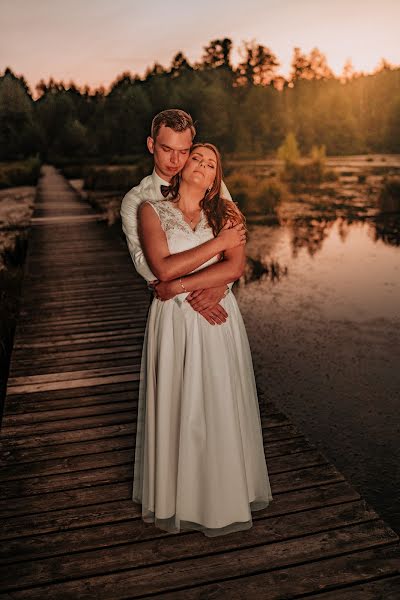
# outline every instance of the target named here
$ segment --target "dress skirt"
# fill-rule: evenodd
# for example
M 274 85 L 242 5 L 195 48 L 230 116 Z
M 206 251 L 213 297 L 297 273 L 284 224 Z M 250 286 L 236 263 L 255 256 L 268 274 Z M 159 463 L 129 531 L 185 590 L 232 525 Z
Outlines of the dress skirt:
M 230 292 L 221 302 L 228 314 L 227 322 L 212 326 L 184 300 L 186 294 L 181 294 L 165 302 L 154 298 L 150 305 L 143 344 L 139 391 L 132 501 L 142 505 L 141 511 L 143 520 L 171 533 L 187 530 L 198 530 L 210 537 L 252 528 L 252 512 L 266 508 L 272 499 L 272 495 L 264 452 L 262 428 L 251 353 L 245 326 L 234 294 Z

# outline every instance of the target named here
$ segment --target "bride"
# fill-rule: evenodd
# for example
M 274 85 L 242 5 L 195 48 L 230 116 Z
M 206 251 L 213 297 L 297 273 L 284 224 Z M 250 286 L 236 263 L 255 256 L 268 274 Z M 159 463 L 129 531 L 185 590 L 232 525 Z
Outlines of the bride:
M 244 271 L 246 232 L 243 215 L 234 203 L 219 196 L 222 177 L 221 157 L 215 146 L 206 143 L 193 145 L 183 171 L 174 177 L 165 199 L 143 201 L 139 210 L 139 234 L 144 255 L 157 280 L 147 320 L 142 353 L 132 499 L 142 505 L 142 519 L 174 534 L 186 530 L 198 530 L 210 537 L 252 528 L 252 512 L 265 508 L 273 500 L 265 459 L 260 414 L 250 348 L 243 320 L 235 296 L 229 289 L 221 302 L 228 315 L 226 322 L 212 325 L 185 300 L 189 293 L 208 287 L 223 285 L 239 278 Z

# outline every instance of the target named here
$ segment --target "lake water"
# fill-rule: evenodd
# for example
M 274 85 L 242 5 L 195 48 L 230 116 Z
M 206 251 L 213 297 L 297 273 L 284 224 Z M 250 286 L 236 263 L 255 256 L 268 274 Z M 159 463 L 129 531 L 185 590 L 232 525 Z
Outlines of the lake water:
M 279 266 L 280 277 L 271 277 L 271 271 L 262 277 L 238 286 L 235 291 L 248 331 L 258 385 L 264 396 L 276 403 L 327 456 L 394 529 L 400 532 L 400 503 L 398 493 L 400 485 L 400 328 L 400 247 L 392 236 L 390 244 L 376 237 L 381 228 L 374 219 L 350 221 L 339 218 L 330 220 L 316 219 L 274 227 L 250 226 L 248 254 L 268 266 L 272 262 Z

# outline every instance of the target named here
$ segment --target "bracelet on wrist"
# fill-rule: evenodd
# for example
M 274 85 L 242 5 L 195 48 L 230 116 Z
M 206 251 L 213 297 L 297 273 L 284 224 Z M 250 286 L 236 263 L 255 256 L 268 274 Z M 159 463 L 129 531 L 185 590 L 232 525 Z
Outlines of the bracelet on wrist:
M 182 278 L 181 277 L 179 278 L 180 284 L 181 286 L 184 291 L 184 292 L 188 293 L 188 291 L 185 287 L 182 282 Z

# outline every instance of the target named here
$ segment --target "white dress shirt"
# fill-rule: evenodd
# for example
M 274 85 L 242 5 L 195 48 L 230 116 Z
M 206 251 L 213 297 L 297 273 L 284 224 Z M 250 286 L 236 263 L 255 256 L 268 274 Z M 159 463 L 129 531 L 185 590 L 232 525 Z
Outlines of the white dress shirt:
M 139 184 L 128 191 L 123 198 L 121 205 L 120 213 L 122 221 L 122 228 L 126 236 L 128 248 L 136 270 L 147 282 L 157 279 L 150 269 L 141 248 L 137 225 L 137 214 L 138 208 L 142 201 L 147 200 L 155 200 L 163 198 L 160 187 L 162 185 L 170 185 L 168 181 L 163 180 L 153 168 L 152 174 L 143 178 Z M 221 195 L 227 199 L 232 200 L 231 196 L 224 182 L 221 182 Z M 228 284 L 230 289 L 234 282 Z

